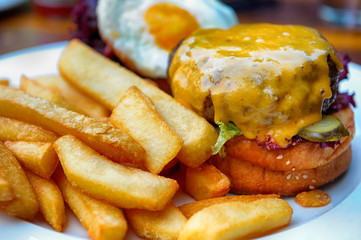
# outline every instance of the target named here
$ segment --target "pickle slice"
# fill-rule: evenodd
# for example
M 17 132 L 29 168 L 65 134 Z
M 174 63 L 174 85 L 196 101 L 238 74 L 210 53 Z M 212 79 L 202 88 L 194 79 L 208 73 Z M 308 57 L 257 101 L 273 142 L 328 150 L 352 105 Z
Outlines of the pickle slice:
M 298 134 L 300 137 L 310 141 L 317 142 L 325 142 L 338 141 L 342 139 L 342 138 L 350 135 L 348 131 L 341 121 L 335 117 L 327 115 L 324 115 L 321 121 L 315 123 L 307 126 L 301 129 Z

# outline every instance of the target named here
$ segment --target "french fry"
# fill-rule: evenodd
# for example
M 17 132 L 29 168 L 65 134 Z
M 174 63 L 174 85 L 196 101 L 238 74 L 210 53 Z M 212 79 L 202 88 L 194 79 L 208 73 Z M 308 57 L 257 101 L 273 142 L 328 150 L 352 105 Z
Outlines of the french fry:
M 0 144 L 0 170 L 4 179 L 9 183 L 14 199 L 7 201 L 0 201 L 0 210 L 4 212 L 9 215 L 21 218 L 26 220 L 30 220 L 35 217 L 38 211 L 38 202 L 35 194 L 33 189 L 30 184 L 26 176 L 24 171 L 17 160 L 1 141 Z
M 58 168 L 55 172 L 53 176 L 54 179 L 58 185 L 63 195 L 66 202 L 78 218 L 81 223 L 88 232 L 89 237 L 94 240 L 113 240 L 123 239 L 127 231 L 127 223 L 120 209 L 90 197 L 84 194 L 73 186 L 71 184 L 66 178 L 61 168 Z
M 89 116 L 99 120 L 110 115 L 108 110 L 100 104 L 95 101 L 91 98 L 76 89 L 66 82 L 62 77 L 58 76 L 42 76 L 44 77 L 39 77 L 31 79 L 39 84 L 56 92 L 57 92 L 67 101 L 83 111 Z
M 173 159 L 174 159 L 181 148 L 183 143 L 182 139 L 172 131 L 165 121 L 159 116 L 150 99 L 145 95 L 136 87 L 133 86 L 127 90 L 116 107 L 114 109 L 111 115 L 110 120 L 115 127 L 119 128 L 127 133 L 143 146 L 146 151 L 145 166 L 151 172 L 156 174 L 160 173 L 165 166 Z
M 9 150 L 13 153 L 23 167 L 38 175 L 43 177 L 49 179 L 52 174 L 56 168 L 59 161 L 56 154 L 52 143 L 46 142 L 36 142 L 14 141 L 5 141 L 4 143 Z
M 137 142 L 124 132 L 113 127 L 107 124 L 66 109 L 61 107 L 46 100 L 26 94 L 25 92 L 0 85 L 0 115 L 26 121 L 43 127 L 53 131 L 60 135 L 73 134 L 101 153 L 113 160 L 121 162 L 142 163 L 145 156 L 145 151 Z
M 68 102 L 57 92 L 42 86 L 34 81 L 31 80 L 24 76 L 22 76 L 21 79 L 21 84 L 19 89 L 20 89 L 29 94 L 38 97 L 45 99 L 58 105 L 61 107 L 77 112 L 81 114 L 87 115 L 87 114 L 77 107 Z
M 69 82 L 98 101 L 111 110 L 117 105 L 124 92 L 130 87 L 134 85 L 151 98 L 159 114 L 167 123 L 174 132 L 185 141 L 178 155 L 179 160 L 188 166 L 193 167 L 199 166 L 211 156 L 211 147 L 215 144 L 218 135 L 214 127 L 203 118 L 199 116 L 179 103 L 170 96 L 152 84 L 145 81 L 133 73 L 95 52 L 94 50 L 77 40 L 71 40 L 62 55 L 59 62 L 59 69 L 62 76 Z
M 7 79 L 0 79 L 0 85 L 9 86 L 9 80 Z
M 181 212 L 177 208 L 173 203 L 169 203 L 162 211 L 153 211 L 134 209 L 126 209 L 124 210 L 128 220 L 135 232 L 139 237 L 143 237 L 147 239 L 162 239 L 177 240 L 179 235 L 187 220 Z
M 279 198 L 280 196 L 276 194 L 261 194 L 257 195 L 245 195 L 227 196 L 223 197 L 211 198 L 193 202 L 187 203 L 180 206 L 178 208 L 183 214 L 186 218 L 189 218 L 196 213 L 201 210 L 207 207 L 217 204 L 227 202 L 234 202 L 232 201 L 241 202 L 249 202 L 261 199 L 270 198 Z
M 229 192 L 231 183 L 228 177 L 217 169 L 213 164 L 204 163 L 198 167 L 194 168 L 187 168 L 185 176 L 185 191 L 198 201 L 204 199 L 217 197 L 224 196 Z
M 0 171 L 0 201 L 8 201 L 12 200 L 14 196 L 13 195 L 10 186 L 9 182 L 4 178 L 3 179 L 2 174 Z
M 34 125 L 24 122 L 13 119 L 0 116 L 0 141 L 4 141 L 8 140 L 15 141 L 22 141 L 45 142 L 54 142 L 58 137 L 52 132 L 38 126 Z
M 194 239 L 200 240 L 205 239 L 210 240 L 215 239 L 219 240 L 226 239 L 238 239 L 259 236 L 269 231 L 283 227 L 289 224 L 293 213 L 292 209 L 286 201 L 281 199 L 268 198 L 247 202 L 230 202 L 220 203 L 203 209 L 195 214 L 188 220 L 179 237 L 179 240 Z
M 63 229 L 66 219 L 64 201 L 61 193 L 58 187 L 52 179 L 46 179 L 42 177 L 38 176 L 34 174 L 29 171 L 25 171 L 30 183 L 34 190 L 38 200 L 39 206 L 39 212 L 43 215 L 45 219 L 56 231 L 61 232 Z
M 122 208 L 135 208 L 151 210 L 155 211 L 163 209 L 172 198 L 178 189 L 178 185 L 176 181 L 134 168 L 124 166 L 113 162 L 102 156 L 73 136 L 67 135 L 60 138 L 54 143 L 54 147 L 57 153 L 66 176 L 71 183 L 89 195 L 97 199 L 103 200 Z

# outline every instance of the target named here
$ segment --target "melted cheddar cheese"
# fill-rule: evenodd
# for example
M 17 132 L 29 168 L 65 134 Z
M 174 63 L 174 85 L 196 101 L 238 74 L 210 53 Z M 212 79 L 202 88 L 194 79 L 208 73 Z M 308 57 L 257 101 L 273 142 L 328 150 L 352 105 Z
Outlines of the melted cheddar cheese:
M 270 138 L 281 147 L 287 147 L 292 137 L 296 135 L 301 128 L 320 120 L 323 100 L 331 97 L 332 93 L 330 87 L 329 69 L 327 61 L 328 57 L 335 63 L 338 69 L 342 71 L 342 65 L 333 48 L 317 30 L 301 26 L 290 25 L 252 24 L 236 25 L 228 30 L 214 29 L 205 29 L 196 31 L 193 35 L 183 41 L 175 53 L 169 69 L 170 85 L 174 96 L 177 100 L 201 114 L 204 112 L 206 98 L 210 96 L 214 107 L 214 121 L 233 122 L 247 138 L 265 141 Z

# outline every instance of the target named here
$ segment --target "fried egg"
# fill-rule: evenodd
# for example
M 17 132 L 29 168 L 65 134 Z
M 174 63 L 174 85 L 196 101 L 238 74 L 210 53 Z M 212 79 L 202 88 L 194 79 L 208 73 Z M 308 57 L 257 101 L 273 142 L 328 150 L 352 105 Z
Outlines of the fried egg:
M 113 50 L 125 66 L 145 77 L 154 78 L 166 78 L 167 74 L 168 60 L 170 52 L 178 45 L 180 41 L 188 36 L 195 30 L 201 28 L 228 28 L 239 22 L 233 9 L 217 0 L 111 0 L 99 0 L 97 7 L 98 28 L 102 38 Z

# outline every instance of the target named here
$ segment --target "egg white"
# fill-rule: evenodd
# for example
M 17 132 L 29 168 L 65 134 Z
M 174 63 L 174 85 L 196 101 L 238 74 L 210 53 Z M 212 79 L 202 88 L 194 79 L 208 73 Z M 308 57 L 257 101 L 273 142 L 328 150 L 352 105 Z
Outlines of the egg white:
M 103 39 L 112 46 L 114 50 L 132 62 L 133 67 L 135 71 L 146 77 L 153 78 L 167 78 L 167 71 L 169 52 L 157 45 L 154 37 L 149 31 L 147 24 L 144 19 L 144 14 L 148 8 L 157 3 L 167 2 L 175 5 L 187 11 L 194 16 L 201 28 L 228 28 L 239 22 L 233 9 L 216 0 L 121 0 L 98 0 L 97 10 L 98 28 Z

